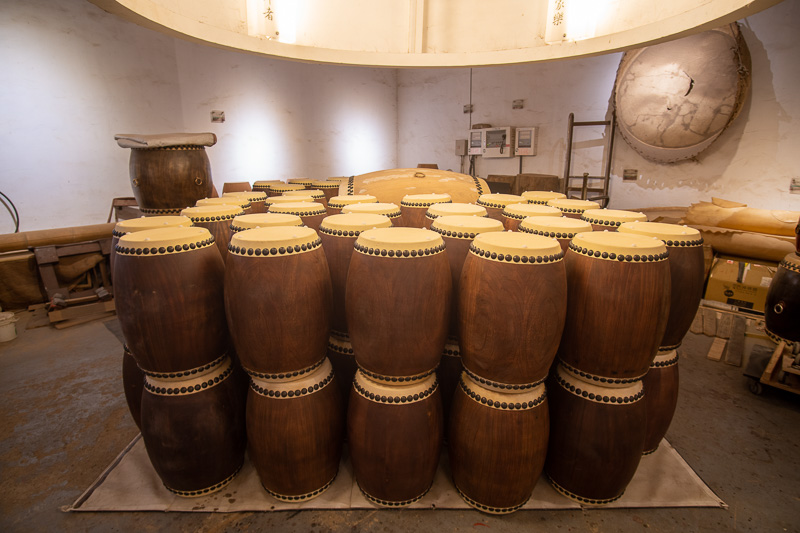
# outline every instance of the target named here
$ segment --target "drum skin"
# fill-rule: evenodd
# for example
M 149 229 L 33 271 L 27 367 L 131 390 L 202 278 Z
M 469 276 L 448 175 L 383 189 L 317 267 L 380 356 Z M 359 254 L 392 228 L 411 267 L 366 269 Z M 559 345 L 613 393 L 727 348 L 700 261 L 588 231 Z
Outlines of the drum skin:
M 591 374 L 613 378 L 644 377 L 665 333 L 670 303 L 670 264 L 663 253 L 661 259 L 653 261 L 623 261 L 603 259 L 578 252 L 577 236 L 567 251 L 565 258 L 567 278 L 567 317 L 557 356 L 573 366 Z M 599 235 L 594 232 L 579 235 Z
M 218 250 L 210 234 L 202 228 L 179 228 L 185 231 L 198 231 L 198 245 L 193 249 L 183 252 L 143 255 L 132 253 L 120 253 L 120 247 L 125 247 L 128 237 L 172 231 L 165 229 L 131 233 L 120 238 L 115 265 L 115 293 L 116 309 L 124 337 L 140 368 L 147 371 L 166 372 L 181 371 L 202 366 L 216 359 L 227 351 L 229 340 L 224 308 L 223 291 L 224 266 Z
M 518 233 L 503 232 L 495 234 L 482 234 L 473 242 L 472 249 L 479 251 L 484 246 L 479 239 L 497 236 L 547 243 L 545 261 L 540 255 L 525 263 L 493 260 L 470 252 L 465 259 L 459 289 L 459 338 L 463 365 L 469 372 L 493 382 L 516 385 L 537 383 L 546 377 L 558 349 L 567 309 L 567 278 L 560 248 L 554 239 Z
M 150 215 L 178 214 L 183 208 L 195 205 L 197 200 L 211 196 L 213 189 L 210 162 L 203 146 L 174 146 L 165 148 L 131 149 L 129 172 L 134 196 L 143 213 Z
M 325 356 L 329 336 L 332 299 L 331 283 L 327 260 L 316 232 L 308 228 L 273 227 L 248 230 L 236 233 L 231 242 L 225 276 L 225 309 L 233 342 L 242 365 L 247 371 L 262 374 L 278 374 L 305 369 L 317 363 Z M 267 250 L 274 249 L 276 255 L 256 255 L 247 240 L 252 235 L 272 231 L 296 232 L 308 240 L 307 250 L 290 253 L 279 253 L 278 244 L 265 246 Z M 261 254 L 261 246 L 256 239 L 257 248 Z
M 463 374 L 454 396 L 448 438 L 450 463 L 455 486 L 466 502 L 484 512 L 502 514 L 515 511 L 527 502 L 543 470 L 548 444 L 550 422 L 545 388 L 543 383 L 535 389 L 522 394 L 500 393 L 484 389 Z M 501 407 L 506 402 L 514 407 Z M 494 401 L 489 407 L 487 399 Z
M 449 194 L 453 202 L 466 203 L 474 203 L 480 195 L 491 192 L 485 180 L 456 172 L 434 169 L 404 168 L 378 171 L 351 177 L 341 183 L 338 195 L 372 195 L 376 197 L 378 202 L 392 203 L 400 205 L 404 196 L 420 194 Z
M 405 227 L 426 228 L 426 214 L 430 206 L 440 203 L 453 203 L 449 194 L 444 193 L 442 194 L 430 194 L 408 195 L 403 197 L 400 203 L 401 216 L 397 226 Z
M 439 236 L 430 230 L 403 228 L 380 228 L 361 232 L 351 259 L 346 286 L 346 314 L 350 337 L 358 365 L 372 373 L 384 376 L 413 376 L 433 371 L 438 365 L 447 335 L 452 294 L 450 269 L 442 240 L 426 249 L 430 254 L 415 250 L 416 257 L 391 257 L 368 253 L 368 249 L 360 245 L 364 236 L 372 232 L 391 231 L 414 231 Z
M 779 264 L 777 271 L 771 282 L 766 298 L 765 309 L 765 319 L 767 331 L 789 343 L 800 341 L 800 256 L 794 252 L 786 256 Z
M 127 405 L 134 421 L 141 431 L 141 400 L 144 387 L 145 375 L 138 366 L 135 359 L 125 344 L 122 363 L 122 374 L 123 386 Z
M 646 454 L 654 452 L 665 435 L 671 423 L 677 405 L 679 386 L 679 377 L 678 354 L 674 349 L 668 352 L 657 356 L 643 380 L 643 385 L 645 394 L 644 399 L 647 415 L 644 452 Z
M 410 504 L 422 497 L 431 487 L 438 465 L 443 434 L 442 410 L 440 393 L 434 375 L 408 386 L 378 386 L 358 371 L 351 393 L 348 414 L 348 440 L 354 473 L 359 486 L 369 500 L 380 505 L 392 507 Z
M 560 365 L 548 381 L 547 390 L 550 412 L 550 436 L 545 471 L 556 489 L 563 494 L 584 504 L 602 504 L 619 499 L 636 471 L 644 448 L 646 414 L 641 381 L 616 388 L 590 384 L 572 375 Z
M 233 377 L 231 360 L 227 358 L 216 368 L 223 373 L 213 372 L 200 378 L 208 385 L 199 392 L 175 394 L 155 394 L 152 387 L 169 387 L 175 390 L 186 386 L 187 381 L 175 380 L 170 381 L 154 380 L 148 375 L 142 397 L 141 416 L 142 421 L 141 432 L 151 463 L 167 488 L 183 496 L 201 496 L 217 490 L 229 482 L 242 466 L 246 442 L 244 410 L 240 388 L 241 384 Z M 188 382 L 200 383 L 198 378 L 190 378 Z M 214 376 L 221 378 L 218 383 L 214 383 Z
M 278 383 L 267 383 L 256 378 L 252 380 L 247 400 L 247 423 L 248 453 L 264 487 L 270 494 L 282 501 L 300 501 L 310 499 L 318 495 L 328 487 L 338 472 L 342 446 L 344 422 L 340 392 L 330 363 L 326 360 L 319 369 L 306 378 Z M 279 393 L 281 397 L 269 396 L 270 392 Z M 293 392 L 292 397 L 282 395 L 288 391 Z M 316 384 L 319 388 L 312 390 Z
M 529 217 L 520 222 L 517 231 L 554 238 L 558 241 L 564 253 L 566 253 L 570 242 L 578 233 L 592 231 L 592 226 L 588 223 L 581 220 L 562 216 L 554 217 L 540 216 L 542 217 Z

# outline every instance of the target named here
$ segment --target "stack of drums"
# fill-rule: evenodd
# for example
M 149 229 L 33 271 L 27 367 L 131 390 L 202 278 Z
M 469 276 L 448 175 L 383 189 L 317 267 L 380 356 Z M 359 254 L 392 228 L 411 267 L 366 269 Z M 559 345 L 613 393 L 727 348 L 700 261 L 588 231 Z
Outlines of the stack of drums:
M 501 219 L 506 230 L 511 231 L 517 231 L 520 224 L 525 218 L 542 216 L 557 217 L 562 217 L 561 211 L 556 208 L 544 205 L 536 204 L 515 203 L 507 205 L 502 212 Z
M 644 453 L 648 454 L 654 452 L 670 426 L 677 403 L 679 381 L 678 354 L 677 350 L 690 327 L 701 300 L 704 282 L 704 260 L 702 247 L 703 241 L 699 231 L 685 226 L 647 222 L 626 222 L 619 226 L 618 232 L 654 237 L 664 242 L 669 253 L 669 266 L 671 285 L 669 314 L 666 329 L 657 352 L 643 381 L 647 419 Z
M 559 198 L 550 200 L 547 203 L 548 206 L 555 207 L 562 211 L 563 216 L 571 218 L 580 219 L 583 212 L 589 209 L 600 209 L 601 205 L 597 202 L 587 200 L 573 199 L 563 199 Z
M 268 192 L 269 196 L 282 196 L 285 192 L 303 190 L 307 188 L 302 184 L 290 183 L 280 183 L 274 183 L 269 185 L 269 190 Z
M 329 215 L 340 214 L 345 206 L 361 203 L 377 203 L 378 201 L 376 197 L 371 195 L 345 195 L 341 196 L 334 196 L 328 200 L 327 211 Z
M 771 282 L 766 299 L 765 308 L 766 333 L 777 343 L 784 341 L 788 344 L 800 341 L 800 256 L 796 253 L 790 253 L 781 260 L 776 273 Z
M 400 226 L 408 227 L 423 228 L 425 225 L 425 215 L 431 205 L 442 203 L 451 203 L 452 200 L 449 194 L 443 193 L 441 194 L 422 194 L 406 195 L 401 199 L 400 208 L 402 213 Z
M 399 226 L 401 214 L 399 206 L 393 203 L 382 203 L 359 203 L 347 205 L 342 208 L 341 213 L 344 214 L 352 213 L 359 214 L 376 214 L 385 216 L 389 218 L 393 226 Z
M 115 286 L 117 311 L 123 334 L 138 365 L 146 375 L 141 400 L 141 433 L 152 464 L 166 487 L 180 496 L 201 496 L 222 488 L 232 480 L 243 464 L 245 443 L 243 383 L 237 379 L 228 349 L 228 338 L 223 301 L 223 263 L 211 233 L 203 227 L 177 227 L 129 233 L 121 237 L 116 247 Z
M 448 337 L 437 373 L 442 393 L 445 427 L 448 427 L 449 417 L 452 399 L 463 369 L 461 361 L 458 334 L 458 303 L 459 287 L 463 266 L 473 240 L 481 233 L 503 231 L 503 226 L 499 221 L 483 216 L 469 216 L 448 215 L 436 217 L 430 228 L 441 235 L 447 250 L 446 254 L 449 262 L 453 291 L 453 302 L 450 318 Z M 470 204 L 437 204 L 443 206 L 469 206 L 482 210 L 483 208 Z
M 252 187 L 253 191 L 264 192 L 268 194 L 270 190 L 270 186 L 274 184 L 279 184 L 284 183 L 280 180 L 258 180 L 253 183 Z
M 256 213 L 236 216 L 230 224 L 231 236 L 235 233 L 249 229 L 254 229 L 266 227 L 283 226 L 303 226 L 303 222 L 299 216 L 291 214 L 277 213 Z
M 279 203 L 272 204 L 269 208 L 269 213 L 274 213 L 293 214 L 299 216 L 305 225 L 315 230 L 318 230 L 321 222 L 327 215 L 326 207 L 321 203 L 302 201 L 297 202 Z
M 543 191 L 525 191 L 521 194 L 529 203 L 534 204 L 547 205 L 550 200 L 557 199 L 563 199 L 567 196 L 559 192 Z
M 311 185 L 311 189 L 315 190 L 319 190 L 323 192 L 325 197 L 325 203 L 327 206 L 327 201 L 334 196 L 338 195 L 339 186 L 339 182 L 320 180 L 314 180 Z
M 297 197 L 302 196 L 306 196 L 311 197 L 313 202 L 322 203 L 320 204 L 327 205 L 327 199 L 325 194 L 322 190 L 316 189 L 304 189 L 306 190 L 292 191 L 288 191 L 282 196 Z
M 109 256 L 111 274 L 113 279 L 116 252 L 116 246 L 123 235 L 134 232 L 175 227 L 189 227 L 193 225 L 189 218 L 182 216 L 154 216 L 125 220 L 117 222 L 112 233 L 111 250 Z M 124 343 L 123 350 L 122 375 L 126 402 L 137 427 L 141 428 L 140 415 L 142 393 L 144 385 L 144 375 L 139 368 L 126 343 Z
M 238 192 L 225 192 L 222 196 L 223 198 L 240 196 L 239 197 L 245 198 L 251 203 L 251 213 L 266 213 L 265 200 L 267 196 L 266 192 L 260 191 L 240 191 Z
M 500 514 L 513 512 L 526 503 L 544 466 L 548 446 L 549 416 L 544 382 L 556 353 L 564 324 L 566 309 L 566 276 L 562 250 L 554 239 L 515 232 L 492 232 L 476 235 L 464 264 L 459 289 L 459 329 L 464 370 L 452 404 L 449 438 L 450 458 L 454 484 L 467 503 L 483 511 Z
M 443 434 L 441 395 L 435 373 L 446 339 L 451 299 L 451 276 L 443 240 L 436 232 L 418 228 L 378 228 L 361 232 L 356 241 L 347 277 L 346 300 L 347 322 L 358 368 L 348 408 L 348 439 L 355 476 L 361 490 L 370 501 L 380 505 L 394 507 L 407 505 L 423 497 L 432 484 L 438 464 Z
M 528 200 L 521 196 L 508 194 L 494 193 L 489 194 L 484 194 L 479 197 L 476 203 L 480 206 L 486 208 L 489 217 L 503 222 L 502 214 L 507 205 L 519 203 L 522 204 L 527 204 Z
M 560 215 L 557 217 L 545 216 L 529 217 L 522 220 L 518 228 L 518 231 L 557 239 L 562 248 L 565 253 L 570 242 L 578 233 L 591 232 L 593 227 L 587 222 L 577 219 L 566 217 Z
M 325 218 L 320 225 L 319 234 L 328 263 L 331 278 L 333 299 L 331 323 L 332 328 L 328 346 L 328 356 L 331 361 L 343 394 L 343 401 L 347 404 L 356 370 L 356 366 L 347 326 L 345 302 L 346 281 L 356 239 L 363 231 L 376 228 L 391 227 L 391 221 L 384 215 L 368 214 L 346 214 L 332 215 Z M 363 205 L 378 205 L 376 204 L 359 204 Z
M 237 232 L 231 239 L 225 273 L 225 308 L 233 342 L 242 365 L 251 378 L 247 401 L 247 436 L 249 455 L 264 487 L 270 494 L 281 501 L 298 502 L 316 497 L 329 487 L 338 472 L 341 450 L 343 419 L 340 396 L 331 364 L 326 355 L 331 309 L 331 284 L 327 261 L 316 231 L 306 227 L 268 227 Z
M 229 196 L 225 197 L 207 198 L 198 200 L 195 207 L 200 207 L 224 205 L 235 205 L 241 207 L 245 214 L 249 214 L 252 213 L 252 205 L 250 201 L 247 197 L 239 196 Z
M 634 475 L 644 449 L 646 418 L 642 379 L 647 372 L 665 332 L 670 304 L 670 268 L 667 248 L 661 240 L 646 236 L 605 231 L 580 233 L 575 236 L 566 252 L 567 288 L 567 316 L 558 354 L 561 360 L 551 379 L 548 389 L 551 417 L 551 433 L 546 470 L 553 486 L 564 495 L 586 504 L 604 504 L 619 498 Z
M 310 189 L 311 185 L 315 180 L 308 178 L 292 178 L 287 180 L 288 184 L 298 185 L 302 185 L 305 189 Z
M 235 217 L 245 214 L 243 209 L 239 205 L 225 204 L 213 205 L 185 208 L 180 214 L 189 218 L 195 226 L 206 228 L 213 235 L 224 263 L 227 254 L 227 247 L 230 240 L 231 232 L 230 225 Z
M 424 229 L 430 229 L 432 224 L 438 217 L 445 216 L 469 216 L 488 217 L 487 212 L 485 208 L 474 204 L 455 202 L 457 203 L 439 203 L 431 205 L 425 214 Z
M 581 215 L 580 219 L 591 224 L 594 231 L 617 231 L 621 224 L 632 222 L 647 222 L 647 217 L 644 213 L 623 210 L 605 209 L 587 209 Z

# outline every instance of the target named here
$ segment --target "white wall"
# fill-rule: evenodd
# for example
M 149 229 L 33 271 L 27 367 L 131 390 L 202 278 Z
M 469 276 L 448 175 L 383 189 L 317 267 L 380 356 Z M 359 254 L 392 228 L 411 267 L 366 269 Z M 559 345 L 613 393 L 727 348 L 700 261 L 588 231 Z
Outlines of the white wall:
M 796 31 L 800 24 L 800 1 L 788 0 L 743 21 L 743 31 L 753 59 L 753 79 L 750 95 L 739 117 L 710 148 L 694 159 L 674 164 L 659 164 L 647 161 L 630 148 L 617 133 L 612 169 L 611 207 L 626 208 L 691 204 L 714 196 L 739 201 L 759 208 L 800 210 L 800 196 L 788 194 L 790 178 L 800 176 L 800 161 L 797 156 L 800 139 L 800 46 Z M 563 175 L 568 113 L 574 112 L 577 120 L 604 120 L 609 116 L 611 95 L 621 53 L 549 63 L 472 69 L 472 123 L 489 123 L 496 126 L 540 126 L 539 155 L 523 159 L 523 172 Z M 460 169 L 460 159 L 454 155 L 454 139 L 466 139 L 470 118 L 461 110 L 470 98 L 470 69 L 436 70 L 400 70 L 398 75 L 399 127 L 398 166 L 414 166 L 418 163 L 437 163 L 440 168 Z M 602 173 L 602 129 L 581 128 L 574 153 L 572 175 Z M 520 160 L 477 159 L 477 172 L 482 178 L 490 174 L 517 174 Z M 638 169 L 641 178 L 636 182 L 622 182 L 621 177 L 625 168 Z M 524 110 L 511 110 L 514 99 L 525 99 Z
M 294 177 L 321 178 L 362 173 L 396 166 L 396 72 L 392 69 L 323 66 L 285 61 L 217 49 L 169 37 L 109 15 L 85 0 L 0 0 L 0 98 L 5 108 L 0 127 L 0 191 L 9 196 L 20 211 L 22 231 L 106 222 L 113 197 L 132 196 L 128 170 L 129 151 L 119 147 L 113 139 L 116 133 L 213 132 L 218 135 L 218 144 L 207 149 L 217 189 L 225 182 Z M 0 206 L 0 234 L 13 231 L 11 219 Z M 226 123 L 211 124 L 210 110 L 225 110 Z

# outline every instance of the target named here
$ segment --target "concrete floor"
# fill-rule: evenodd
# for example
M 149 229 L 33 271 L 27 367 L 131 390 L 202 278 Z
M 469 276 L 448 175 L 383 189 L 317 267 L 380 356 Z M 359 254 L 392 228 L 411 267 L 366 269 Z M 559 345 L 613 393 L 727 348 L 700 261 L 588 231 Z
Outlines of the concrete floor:
M 256 531 L 267 530 L 308 532 L 349 531 L 643 531 L 800 531 L 800 397 L 769 388 L 760 398 L 750 393 L 741 369 L 705 359 L 712 338 L 689 334 L 684 343 L 681 365 L 681 393 L 675 418 L 667 438 L 700 476 L 729 506 L 728 510 L 703 508 L 561 511 L 522 511 L 506 517 L 493 517 L 475 511 L 413 510 L 325 511 L 220 514 L 200 513 L 65 513 L 60 509 L 72 503 L 97 477 L 138 432 L 126 408 L 121 386 L 121 345 L 117 320 L 91 323 L 59 331 L 49 327 L 26 330 L 24 317 L 16 340 L 0 345 L 0 399 L 3 415 L 0 421 L 0 531 Z

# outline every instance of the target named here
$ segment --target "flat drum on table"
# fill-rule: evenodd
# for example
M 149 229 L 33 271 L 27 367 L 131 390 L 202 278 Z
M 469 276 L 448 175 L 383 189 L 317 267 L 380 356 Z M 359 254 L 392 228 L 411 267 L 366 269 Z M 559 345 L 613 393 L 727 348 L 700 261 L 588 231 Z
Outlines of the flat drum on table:
M 450 464 L 456 489 L 465 501 L 479 510 L 494 514 L 506 514 L 517 510 L 528 501 L 543 469 L 547 451 L 549 432 L 549 415 L 545 386 L 542 382 L 535 388 L 522 392 L 510 393 L 486 389 L 463 373 L 454 396 L 448 438 Z
M 232 339 L 241 364 L 252 375 L 264 377 L 304 370 L 318 363 L 325 356 L 330 329 L 332 294 L 328 264 L 317 233 L 309 227 L 268 227 L 238 232 L 232 237 L 225 274 L 225 308 Z
M 245 384 L 237 379 L 231 358 L 224 356 L 218 360 L 199 369 L 191 369 L 178 375 L 147 372 L 141 403 L 141 433 L 152 465 L 168 490 L 183 497 L 203 496 L 216 491 L 230 483 L 242 466 L 246 442 L 243 397 L 240 390 Z
M 550 435 L 545 470 L 554 488 L 562 494 L 583 504 L 600 505 L 619 499 L 635 473 L 641 458 L 644 445 L 646 412 L 643 399 L 644 394 L 641 380 L 630 380 L 610 386 L 602 386 L 579 375 L 575 370 L 558 364 L 547 385 L 550 416 Z
M 567 317 L 557 356 L 572 366 L 590 374 L 611 378 L 641 378 L 647 372 L 665 332 L 669 312 L 671 283 L 667 248 L 662 241 L 653 237 L 615 232 L 589 232 L 576 234 L 566 252 L 565 261 L 567 277 Z
M 490 232 L 477 235 L 471 245 L 463 266 L 459 288 L 459 336 L 462 361 L 466 371 L 473 377 L 480 377 L 482 385 L 507 390 L 529 388 L 546 377 L 558 349 L 567 310 L 567 280 L 561 247 L 555 239 L 516 232 Z
M 126 234 L 120 238 L 116 248 L 115 279 L 116 310 L 124 337 L 141 370 L 160 372 L 177 372 L 199 367 L 217 359 L 228 350 L 229 340 L 224 308 L 223 287 L 224 265 L 213 237 L 207 229 L 198 227 L 177 227 L 143 231 Z
M 326 490 L 337 476 L 342 448 L 343 416 L 341 397 L 330 361 L 326 359 L 309 371 L 291 378 L 273 379 L 252 378 L 247 403 L 247 435 L 249 455 L 264 487 L 272 496 L 282 501 L 299 502 L 314 498 Z
M 438 465 L 443 435 L 442 406 L 435 374 L 414 383 L 397 385 L 382 384 L 371 380 L 359 370 L 353 383 L 348 411 L 348 441 L 356 481 L 368 500 L 381 506 L 396 507 L 408 505 L 422 498 L 431 487 Z
M 432 231 L 418 228 L 392 228 L 364 230 L 357 239 L 348 272 L 345 303 L 348 328 L 358 365 L 373 377 L 407 377 L 428 375 L 438 366 L 447 335 L 452 294 L 450 270 L 443 240 L 440 235 Z

